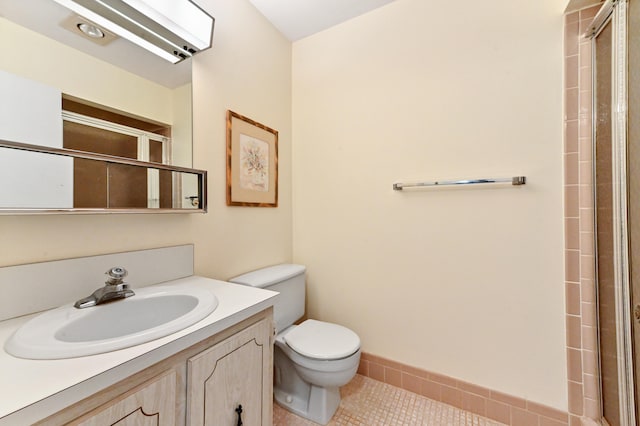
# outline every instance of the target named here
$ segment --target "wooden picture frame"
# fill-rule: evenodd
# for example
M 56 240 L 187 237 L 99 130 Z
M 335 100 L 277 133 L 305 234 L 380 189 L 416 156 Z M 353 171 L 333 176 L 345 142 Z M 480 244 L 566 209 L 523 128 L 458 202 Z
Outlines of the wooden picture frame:
M 227 206 L 277 207 L 278 203 L 278 131 L 232 111 L 227 110 Z

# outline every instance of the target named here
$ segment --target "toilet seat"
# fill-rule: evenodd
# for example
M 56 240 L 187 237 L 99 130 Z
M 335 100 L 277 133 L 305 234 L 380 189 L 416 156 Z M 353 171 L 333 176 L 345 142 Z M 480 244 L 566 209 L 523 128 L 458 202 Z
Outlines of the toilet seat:
M 336 324 L 313 320 L 306 320 L 287 333 L 283 338 L 286 344 L 293 350 L 299 354 L 310 358 L 324 360 L 329 360 L 345 358 L 357 352 L 360 347 L 360 340 L 357 334 L 348 328 Z

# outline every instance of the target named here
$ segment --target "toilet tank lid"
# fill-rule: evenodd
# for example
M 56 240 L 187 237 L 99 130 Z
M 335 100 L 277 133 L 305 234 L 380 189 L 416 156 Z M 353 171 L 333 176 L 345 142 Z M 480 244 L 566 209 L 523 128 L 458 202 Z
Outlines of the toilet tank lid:
M 229 282 L 241 284 L 261 288 L 266 287 L 304 273 L 306 269 L 304 265 L 290 264 L 279 264 L 250 272 L 230 279 Z

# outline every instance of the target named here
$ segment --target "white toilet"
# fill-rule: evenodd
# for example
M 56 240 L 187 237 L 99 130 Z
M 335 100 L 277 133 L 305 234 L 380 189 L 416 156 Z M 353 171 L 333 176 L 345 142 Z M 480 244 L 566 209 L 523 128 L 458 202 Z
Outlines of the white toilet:
M 335 412 L 340 402 L 339 387 L 345 385 L 355 376 L 360 360 L 360 340 L 357 334 L 345 327 L 335 324 L 313 320 L 307 320 L 298 325 L 292 325 L 304 315 L 305 303 L 305 266 L 290 264 L 281 264 L 254 271 L 231 279 L 230 282 L 273 290 L 280 293 L 274 305 L 274 315 L 276 326 L 276 336 L 274 352 L 275 376 L 274 397 L 281 406 L 305 418 L 321 424 L 327 424 Z

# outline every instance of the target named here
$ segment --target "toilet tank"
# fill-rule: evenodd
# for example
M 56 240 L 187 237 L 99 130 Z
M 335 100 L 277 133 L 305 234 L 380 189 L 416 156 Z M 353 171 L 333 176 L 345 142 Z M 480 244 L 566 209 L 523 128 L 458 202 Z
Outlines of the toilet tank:
M 293 324 L 304 315 L 305 305 L 305 266 L 293 264 L 280 264 L 253 271 L 230 279 L 229 282 L 272 290 L 280 293 L 276 299 L 274 305 L 274 318 L 276 325 L 276 332 L 278 333 Z

